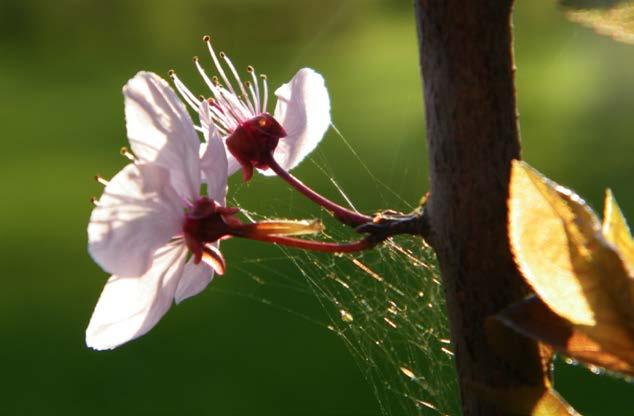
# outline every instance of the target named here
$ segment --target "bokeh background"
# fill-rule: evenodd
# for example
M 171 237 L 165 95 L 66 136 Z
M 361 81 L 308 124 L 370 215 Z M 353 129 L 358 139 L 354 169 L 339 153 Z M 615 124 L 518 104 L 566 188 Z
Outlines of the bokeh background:
M 383 208 L 407 209 L 427 190 L 424 125 L 414 23 L 410 1 L 384 0 L 327 0 L 316 2 L 289 0 L 195 0 L 181 1 L 3 0 L 0 4 L 0 110 L 2 146 L 0 153 L 0 249 L 2 264 L 0 299 L 0 413 L 8 415 L 132 415 L 181 414 L 216 415 L 380 415 L 371 387 L 339 337 L 326 329 L 328 319 L 318 301 L 296 291 L 254 289 L 251 261 L 262 261 L 275 271 L 269 276 L 260 268 L 258 276 L 304 279 L 290 261 L 272 261 L 281 252 L 261 245 L 225 243 L 228 275 L 214 281 L 205 293 L 173 309 L 150 334 L 113 352 L 95 352 L 84 347 L 84 329 L 107 276 L 86 255 L 86 226 L 91 207 L 88 199 L 102 191 L 92 178 L 96 172 L 109 177 L 125 164 L 117 149 L 126 144 L 121 86 L 140 69 L 166 74 L 173 67 L 195 90 L 203 88 L 190 61 L 193 55 L 206 56 L 201 35 L 212 34 L 219 49 L 227 51 L 241 69 L 249 63 L 268 75 L 273 87 L 287 81 L 300 66 L 312 66 L 325 76 L 332 100 L 333 119 L 354 152 L 331 129 L 314 158 L 297 169 L 296 174 L 332 198 L 341 198 L 329 178 L 333 178 L 362 211 Z M 634 104 L 634 47 L 615 43 L 565 20 L 553 0 L 519 0 L 515 15 L 518 102 L 525 159 L 548 176 L 578 191 L 600 212 L 604 187 L 612 187 L 627 216 L 634 218 L 632 115 Z M 556 381 L 559 391 L 585 415 L 631 414 L 632 385 L 622 380 L 592 374 L 583 368 L 557 363 Z M 232 196 L 248 209 L 267 215 L 316 217 L 322 215 L 275 180 L 260 177 L 246 187 L 235 176 Z

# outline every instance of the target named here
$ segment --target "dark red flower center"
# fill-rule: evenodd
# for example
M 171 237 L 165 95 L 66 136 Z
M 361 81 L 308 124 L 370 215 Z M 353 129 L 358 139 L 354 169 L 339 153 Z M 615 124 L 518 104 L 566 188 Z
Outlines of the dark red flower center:
M 228 137 L 226 141 L 228 149 L 241 165 L 243 170 L 243 177 L 246 182 L 253 176 L 253 168 L 268 169 L 270 160 L 274 151 L 277 146 L 280 138 L 286 137 L 286 132 L 282 126 L 268 113 L 263 113 L 240 124 Z
M 206 197 L 202 197 L 186 212 L 183 227 L 183 231 L 186 244 L 194 258 L 194 263 L 198 264 L 203 258 L 214 267 L 219 274 L 224 270 L 224 260 L 218 250 L 209 244 L 231 235 L 231 228 L 241 222 L 233 216 L 238 212 L 238 208 L 230 208 L 221 206 L 216 202 Z

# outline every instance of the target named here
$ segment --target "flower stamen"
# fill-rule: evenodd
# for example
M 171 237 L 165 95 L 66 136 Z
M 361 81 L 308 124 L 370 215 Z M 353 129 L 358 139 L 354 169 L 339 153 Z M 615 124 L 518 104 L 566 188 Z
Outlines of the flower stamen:
M 198 59 L 197 59 L 193 61 L 199 73 L 209 88 L 216 97 L 217 93 L 215 90 L 218 85 L 218 82 L 213 81 L 209 78 L 204 69 L 200 63 Z
M 128 159 L 133 162 L 137 161 L 135 156 L 127 147 L 123 146 L 120 150 L 120 154 Z
M 234 90 L 225 73 L 221 66 L 219 61 L 214 51 L 211 43 L 211 39 L 209 36 L 205 36 L 203 39 L 207 46 L 217 71 L 220 75 L 224 82 L 226 87 L 235 95 L 236 95 Z M 221 52 L 220 54 L 222 58 L 225 54 Z
M 254 89 L 254 85 L 249 81 L 245 81 L 245 84 L 247 88 L 248 88 L 255 103 L 256 113 L 260 112 L 259 107 L 259 99 L 257 98 L 257 94 L 255 90 Z M 257 83 L 256 86 L 257 88 Z
M 260 79 L 262 80 L 263 88 L 262 110 L 263 113 L 266 109 L 267 107 L 268 93 L 268 87 L 267 76 L 264 74 L 260 74 Z
M 261 102 L 260 101 L 259 83 L 253 66 L 249 65 L 247 68 L 247 72 L 251 74 L 252 79 L 252 83 L 254 87 L 254 91 L 252 88 L 251 91 L 255 103 L 256 112 L 264 112 L 265 108 L 260 106 Z
M 227 117 L 223 112 L 222 108 L 218 104 L 213 98 L 209 98 L 207 101 L 208 106 L 206 107 L 204 111 L 209 110 L 210 114 L 207 115 L 215 122 L 216 126 L 224 136 L 235 129 L 235 121 L 231 118 Z
M 105 179 L 101 176 L 97 174 L 97 175 L 94 177 L 96 181 L 104 186 L 107 186 L 109 183 L 109 181 Z
M 239 86 L 242 93 L 242 96 L 251 113 L 251 114 L 255 114 L 256 110 L 251 102 L 245 89 L 242 81 L 236 69 L 232 62 L 227 55 L 223 52 L 221 52 L 220 55 L 224 60 L 230 69 L 236 81 Z
M 237 126 L 250 118 L 249 111 L 234 93 L 232 93 L 226 89 L 221 87 L 217 87 L 220 93 L 221 99 L 221 103 L 224 104 L 223 106 L 234 119 Z
M 198 60 L 194 60 L 194 63 L 199 73 L 208 87 L 211 91 L 215 98 L 214 102 L 208 101 L 218 119 L 222 121 L 225 127 L 227 127 L 227 131 L 235 129 L 237 126 L 236 121 L 238 118 L 235 114 L 231 114 L 231 119 L 224 114 L 223 108 L 228 105 L 227 101 L 222 96 L 220 90 L 220 85 L 217 77 L 213 76 L 211 80 Z M 221 106 L 218 102 L 225 104 Z
M 168 73 L 171 78 L 172 79 L 177 90 L 181 96 L 185 101 L 194 111 L 198 111 L 200 104 L 199 100 L 196 97 L 186 86 L 179 78 L 176 74 L 174 70 L 170 70 Z

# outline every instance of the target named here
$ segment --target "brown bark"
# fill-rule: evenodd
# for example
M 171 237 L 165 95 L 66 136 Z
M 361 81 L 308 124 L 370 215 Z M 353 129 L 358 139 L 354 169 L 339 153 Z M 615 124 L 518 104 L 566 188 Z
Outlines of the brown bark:
M 463 414 L 471 416 L 506 414 L 491 403 L 480 399 L 476 391 L 486 388 L 509 388 L 520 385 L 543 385 L 545 377 L 537 346 L 531 341 L 512 334 L 505 340 L 505 349 L 513 351 L 517 356 L 508 360 L 496 355 L 488 344 L 484 326 L 486 318 L 523 297 L 528 291 L 514 264 L 507 237 L 507 210 L 506 203 L 511 160 L 520 157 L 520 149 L 515 100 L 511 24 L 512 0 L 415 0 L 420 50 L 420 62 L 423 79 L 430 167 L 431 195 L 425 210 L 430 228 L 429 240 L 437 254 L 443 279 L 461 394 Z

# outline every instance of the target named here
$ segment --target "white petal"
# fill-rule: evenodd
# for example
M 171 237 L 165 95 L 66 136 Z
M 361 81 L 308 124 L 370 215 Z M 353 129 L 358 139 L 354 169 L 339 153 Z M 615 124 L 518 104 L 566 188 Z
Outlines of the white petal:
M 202 100 L 199 109 L 199 119 L 201 127 L 204 131 L 208 131 L 210 125 L 215 123 L 213 121 L 210 106 L 206 100 Z M 205 134 L 205 141 L 206 139 L 206 132 Z
M 203 175 L 207 184 L 207 192 L 209 197 L 224 206 L 227 192 L 228 166 L 227 154 L 222 140 L 216 128 L 212 125 L 210 125 L 207 145 L 204 153 L 201 158 L 200 164 Z
M 226 138 L 222 140 L 227 153 L 228 165 L 227 172 L 229 177 L 230 176 L 241 169 L 241 165 L 240 164 L 234 156 L 230 153 L 226 147 Z
M 146 333 L 153 328 L 170 307 L 180 278 L 183 272 L 187 251 L 185 246 L 181 244 L 169 244 L 159 249 L 154 256 L 153 266 L 144 274 L 136 277 L 128 277 L 112 276 L 105 285 L 86 331 L 86 342 L 89 347 L 100 350 L 111 349 Z
M 204 132 L 205 142 L 201 144 L 200 153 L 201 160 L 203 158 L 206 152 L 206 147 L 212 135 L 217 133 L 217 130 L 211 116 L 211 112 L 209 105 L 206 101 L 202 101 L 199 110 L 199 115 L 201 126 Z M 228 150 L 226 146 L 226 136 L 222 140 L 228 163 L 227 170 L 227 175 L 229 176 L 238 171 L 241 167 L 239 163 L 235 158 Z M 201 169 L 205 169 L 202 166 Z
M 171 180 L 176 191 L 186 199 L 192 200 L 198 196 L 200 183 L 199 162 L 199 152 L 200 141 L 195 131 L 193 122 L 183 105 L 164 79 L 150 72 L 140 72 L 124 86 L 126 124 L 129 141 L 133 151 L 141 162 L 153 162 L 170 170 Z
M 226 137 L 221 139 L 224 146 L 228 163 L 227 170 L 227 176 L 230 176 L 236 172 L 241 169 L 241 165 L 235 158 L 228 150 L 226 146 Z M 207 146 L 207 142 L 203 142 L 205 143 L 201 143 L 200 150 L 200 156 L 202 160 L 206 152 Z
M 168 171 L 156 165 L 129 164 L 109 181 L 97 205 L 92 212 L 88 228 L 89 251 L 94 260 L 107 272 L 123 276 L 139 276 L 150 268 L 153 255 L 158 248 L 164 245 L 181 230 L 183 218 L 183 203 L 170 184 Z
M 274 118 L 283 126 L 288 136 L 281 139 L 274 153 L 274 158 L 284 169 L 289 170 L 297 166 L 319 143 L 330 124 L 330 101 L 323 77 L 311 69 L 303 67 L 293 78 L 290 82 L 281 86 L 275 93 L 278 99 L 274 114 Z M 266 175 L 273 175 L 272 170 L 260 171 Z
M 214 275 L 214 271 L 210 266 L 203 262 L 201 262 L 197 265 L 193 263 L 193 256 L 185 265 L 183 273 L 176 290 L 175 296 L 175 300 L 177 304 L 188 298 L 196 295 L 206 288 L 211 281 Z M 215 243 L 216 247 L 219 243 Z

